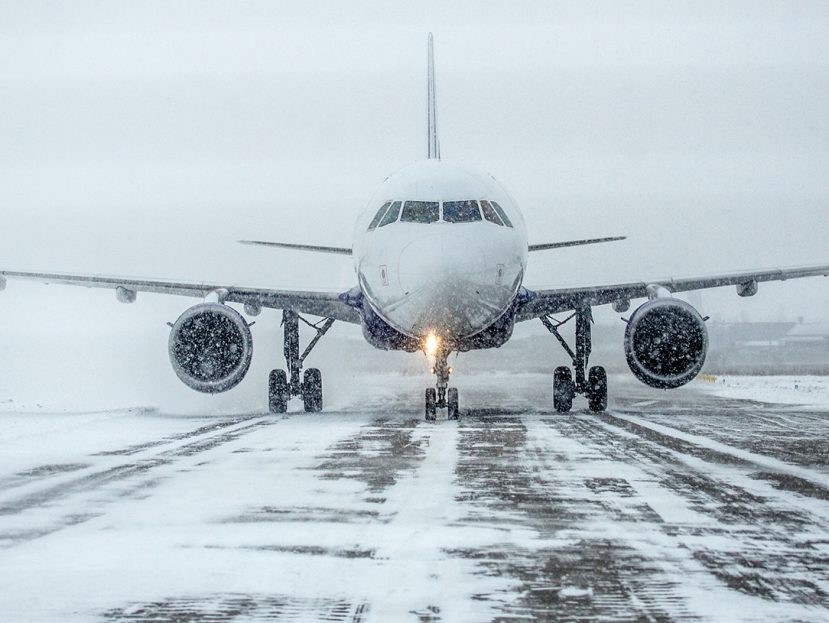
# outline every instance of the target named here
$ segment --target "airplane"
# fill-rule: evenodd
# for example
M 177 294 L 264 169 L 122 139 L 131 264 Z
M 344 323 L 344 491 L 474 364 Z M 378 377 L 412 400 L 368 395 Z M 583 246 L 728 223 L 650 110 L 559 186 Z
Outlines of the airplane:
M 402 168 L 385 180 L 356 222 L 351 248 L 250 240 L 244 244 L 351 256 L 357 283 L 346 292 L 258 288 L 219 283 L 0 270 L 0 291 L 8 278 L 113 289 L 119 302 L 134 303 L 139 291 L 203 298 L 202 302 L 186 309 L 171 326 L 168 349 L 173 372 L 191 389 L 207 393 L 225 392 L 240 384 L 250 366 L 253 346 L 248 320 L 228 303 L 242 304 L 246 316 L 257 316 L 263 308 L 282 310 L 286 369 L 271 370 L 268 385 L 268 408 L 271 413 L 286 413 L 290 398 L 301 397 L 306 412 L 319 412 L 323 406 L 322 378 L 319 368 L 304 368 L 305 360 L 335 321 L 360 325 L 366 342 L 381 350 L 425 351 L 434 363 L 435 386 L 425 390 L 425 419 L 434 421 L 440 408 L 449 420 L 460 416 L 458 389 L 450 386 L 450 353 L 500 347 L 508 341 L 517 322 L 540 320 L 568 354 L 573 367 L 558 366 L 553 373 L 552 402 L 556 412 L 570 412 L 575 395 L 585 396 L 590 410 L 599 413 L 607 408 L 607 373 L 602 366 L 587 367 L 591 351 L 592 307 L 609 304 L 619 313 L 629 310 L 632 299 L 646 299 L 628 317 L 623 344 L 628 365 L 635 377 L 649 386 L 667 389 L 687 384 L 701 371 L 709 345 L 704 317 L 675 293 L 732 285 L 742 298 L 755 295 L 761 282 L 829 275 L 829 264 L 736 272 L 695 277 L 657 279 L 550 289 L 532 289 L 523 284 L 529 254 L 553 249 L 623 240 L 623 235 L 531 245 L 519 207 L 502 185 L 487 173 L 440 157 L 437 121 L 433 36 L 428 35 L 427 99 L 427 158 Z M 572 348 L 558 330 L 570 319 L 575 319 L 575 340 Z M 300 354 L 300 320 L 316 333 Z M 553 319 L 553 314 L 570 313 L 564 321 Z M 305 315 L 322 318 L 313 323 Z

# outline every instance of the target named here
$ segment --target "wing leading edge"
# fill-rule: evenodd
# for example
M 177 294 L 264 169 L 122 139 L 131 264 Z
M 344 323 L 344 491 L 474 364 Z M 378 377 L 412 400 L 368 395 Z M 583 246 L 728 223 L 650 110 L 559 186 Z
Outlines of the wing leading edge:
M 528 245 L 528 251 L 532 252 L 537 251 L 554 249 L 586 245 L 625 240 L 627 236 L 616 236 L 612 237 L 608 237 L 591 239 L 576 240 Z
M 0 270 L 0 290 L 5 283 L 5 278 L 32 280 L 47 284 L 69 285 L 118 290 L 120 288 L 127 291 L 177 295 L 203 298 L 214 292 L 224 301 L 268 308 L 283 309 L 330 318 L 345 322 L 359 324 L 360 318 L 358 311 L 346 301 L 345 293 L 318 291 L 297 291 L 250 287 L 202 282 L 188 282 L 109 276 Z
M 829 276 L 829 264 L 747 271 L 695 277 L 659 279 L 647 281 L 570 288 L 548 289 L 527 292 L 521 299 L 516 314 L 516 321 L 523 321 L 574 309 L 586 303 L 592 306 L 617 302 L 628 302 L 632 299 L 648 297 L 648 286 L 655 285 L 662 286 L 674 293 L 734 285 L 743 288 L 743 292 L 750 292 L 760 282 L 776 281 L 817 276 Z
M 238 242 L 241 244 L 272 247 L 316 252 L 343 255 L 352 255 L 352 248 L 311 245 L 288 243 L 267 241 L 249 240 L 239 240 Z

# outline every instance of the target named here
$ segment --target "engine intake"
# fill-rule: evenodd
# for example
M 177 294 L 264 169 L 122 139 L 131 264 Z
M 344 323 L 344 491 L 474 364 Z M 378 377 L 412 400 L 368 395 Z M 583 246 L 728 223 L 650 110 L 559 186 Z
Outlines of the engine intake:
M 628 322 L 624 340 L 625 355 L 630 369 L 639 380 L 650 386 L 660 388 L 674 388 L 684 385 L 697 376 L 704 363 L 708 347 L 707 332 L 704 321 L 695 308 L 683 301 L 668 297 L 660 297 L 648 301 L 635 310 Z
M 194 390 L 206 393 L 217 393 L 226 391 L 234 387 L 243 379 L 249 368 L 252 357 L 252 336 L 248 325 L 240 314 L 232 308 L 219 303 L 203 303 L 187 309 L 172 326 L 168 349 L 172 367 L 181 381 Z

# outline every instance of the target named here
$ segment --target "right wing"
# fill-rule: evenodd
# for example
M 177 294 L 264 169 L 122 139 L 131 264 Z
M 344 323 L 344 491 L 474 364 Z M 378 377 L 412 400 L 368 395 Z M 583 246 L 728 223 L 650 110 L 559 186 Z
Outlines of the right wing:
M 277 242 L 250 240 L 239 240 L 238 242 L 242 244 L 261 246 L 265 246 L 282 248 L 317 252 L 333 254 L 352 255 L 352 249 L 348 248 L 297 244 Z
M 317 291 L 298 291 L 248 287 L 224 284 L 187 282 L 110 276 L 0 270 L 0 290 L 5 284 L 5 278 L 27 279 L 47 284 L 58 284 L 110 289 L 131 292 L 143 292 L 178 295 L 203 298 L 215 291 L 223 301 L 253 305 L 267 308 L 284 309 L 333 319 L 358 325 L 361 320 L 358 310 L 350 302 L 348 293 Z

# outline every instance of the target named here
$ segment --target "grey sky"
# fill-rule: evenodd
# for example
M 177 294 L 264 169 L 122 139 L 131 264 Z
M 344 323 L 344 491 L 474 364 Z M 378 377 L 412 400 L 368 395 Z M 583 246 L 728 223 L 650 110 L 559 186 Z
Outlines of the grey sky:
M 829 261 L 829 6 L 824 2 L 569 2 L 342 3 L 338 2 L 163 2 L 0 2 L 0 266 L 218 280 L 273 286 L 350 287 L 354 276 L 348 260 L 242 247 L 233 242 L 242 236 L 348 246 L 355 217 L 384 176 L 425 153 L 425 33 L 435 32 L 441 154 L 488 169 L 511 190 L 525 213 L 532 242 L 626 233 L 627 242 L 532 255 L 527 285 L 603 282 Z M 732 290 L 703 296 L 704 313 L 723 318 L 823 320 L 829 307 L 829 279 L 764 286 L 756 298 L 738 301 Z M 0 300 L 0 315 L 12 296 L 12 287 Z M 86 291 L 67 299 L 84 306 Z M 25 295 L 40 301 L 46 296 L 28 288 Z M 184 309 L 186 300 L 162 305 Z M 51 302 L 64 291 L 49 289 Z

